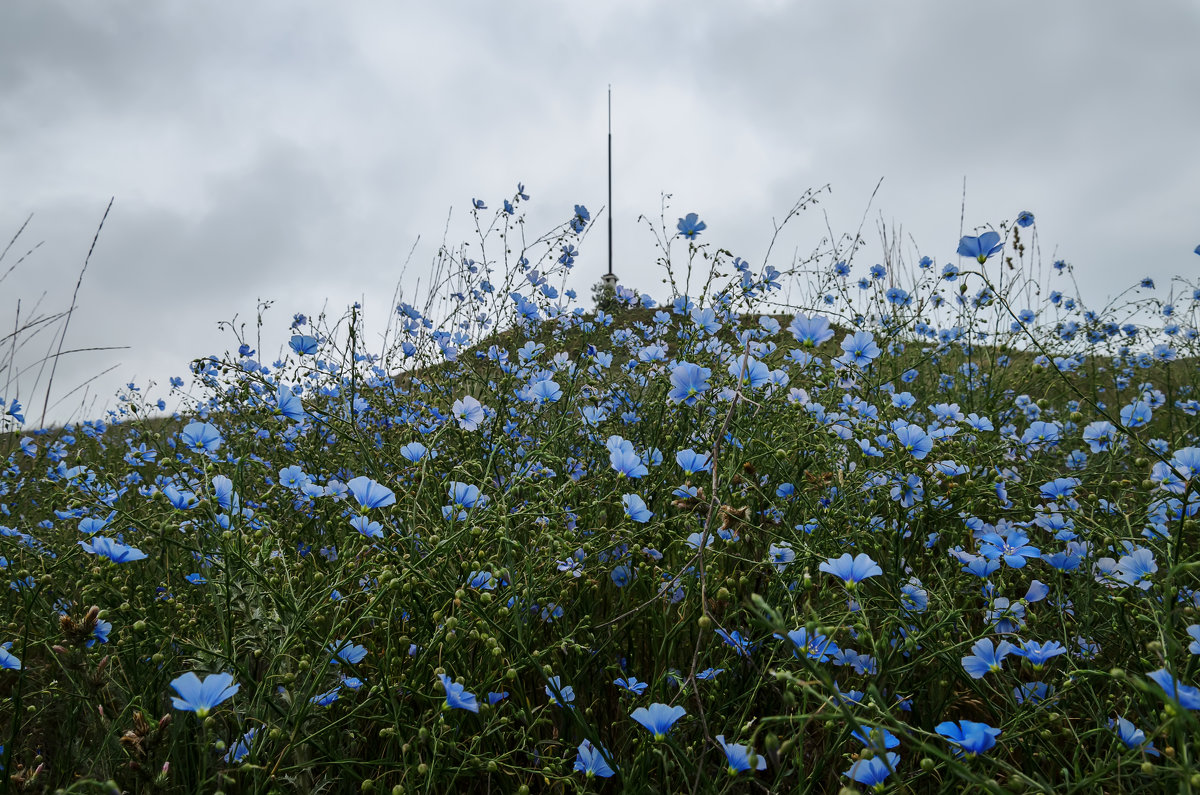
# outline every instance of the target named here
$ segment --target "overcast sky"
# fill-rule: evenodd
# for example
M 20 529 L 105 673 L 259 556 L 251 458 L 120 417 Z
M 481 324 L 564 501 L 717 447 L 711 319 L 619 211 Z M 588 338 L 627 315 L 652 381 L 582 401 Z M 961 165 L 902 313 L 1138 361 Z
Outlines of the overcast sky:
M 68 356 L 59 367 L 51 402 L 113 364 L 117 369 L 92 384 L 96 413 L 123 382 L 158 380 L 157 394 L 196 357 L 237 347 L 216 321 L 253 318 L 256 298 L 271 298 L 269 363 L 285 338 L 292 312 L 339 311 L 362 298 L 377 332 L 408 252 L 417 243 L 405 284 L 409 299 L 440 243 L 451 210 L 449 243 L 470 238 L 470 200 L 476 196 L 495 208 L 523 181 L 529 195 L 527 228 L 538 233 L 568 219 L 576 202 L 597 213 L 606 203 L 606 89 L 613 88 L 615 271 L 628 286 L 663 297 L 652 238 L 637 215 L 658 216 L 662 193 L 671 193 L 670 220 L 694 211 L 709 225 L 704 238 L 756 263 L 765 255 L 773 225 L 808 187 L 833 186 L 822 206 L 835 233 L 855 231 L 881 178 L 865 231 L 873 243 L 881 218 L 939 263 L 954 259 L 966 179 L 966 229 L 1034 212 L 1044 258 L 1071 261 L 1088 300 L 1100 301 L 1143 276 L 1195 275 L 1200 216 L 1200 3 L 1190 0 L 1131 3 L 1103 0 L 845 2 L 604 0 L 600 2 L 244 2 L 4 0 L 0 19 L 0 247 L 32 212 L 29 228 L 0 267 L 0 275 L 35 243 L 45 243 L 0 284 L 0 328 L 12 329 L 17 299 L 26 315 L 44 292 L 40 312 L 66 309 L 81 264 L 110 195 L 116 198 L 82 285 L 65 347 L 112 344 L 128 350 Z M 826 231 L 823 217 L 806 213 L 777 246 L 780 266 L 815 247 Z M 575 270 L 575 287 L 584 297 L 606 267 L 605 235 L 588 237 Z M 30 422 L 40 415 L 41 393 L 27 372 L 19 382 Z M 50 343 L 43 336 L 17 355 L 33 361 Z M 79 405 L 76 398 L 50 414 L 60 420 Z M 876 261 L 868 249 L 854 275 Z

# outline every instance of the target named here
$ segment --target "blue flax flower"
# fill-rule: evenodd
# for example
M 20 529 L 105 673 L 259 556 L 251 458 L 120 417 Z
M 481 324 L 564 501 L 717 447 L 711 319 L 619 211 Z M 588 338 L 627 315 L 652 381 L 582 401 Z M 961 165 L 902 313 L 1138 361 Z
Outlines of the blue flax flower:
M 590 740 L 584 739 L 577 749 L 577 756 L 574 767 L 575 772 L 583 772 L 588 779 L 598 776 L 604 778 L 614 776 L 615 770 L 604 760 L 603 749 L 595 747 Z
M 453 708 L 466 710 L 475 713 L 479 713 L 479 706 L 475 695 L 466 691 L 464 685 L 456 683 L 445 674 L 441 674 L 440 678 L 445 691 L 445 702 L 442 710 L 448 710 Z
M 350 480 L 346 484 L 352 495 L 362 508 L 369 508 L 385 507 L 395 503 L 395 496 L 393 492 L 381 484 L 365 476 L 360 476 Z
M 122 563 L 145 559 L 147 554 L 132 546 L 127 546 L 107 537 L 94 537 L 86 541 L 79 541 L 78 544 L 88 552 L 108 559 L 116 563 Z
M 331 656 L 330 664 L 337 664 L 341 663 L 350 664 L 355 664 L 364 659 L 367 653 L 367 649 L 363 646 L 354 644 L 349 641 L 345 641 L 340 644 L 330 644 L 328 650 Z
M 1116 721 L 1109 719 L 1109 728 L 1113 729 L 1124 744 L 1129 748 L 1138 749 L 1151 756 L 1159 756 L 1160 752 L 1154 748 L 1152 741 L 1148 743 L 1144 732 L 1127 719 L 1119 716 Z
M 974 258 L 981 264 L 985 263 L 987 259 L 1003 250 L 1003 245 L 1000 241 L 1000 235 L 994 231 L 989 231 L 978 237 L 966 236 L 961 238 L 957 251 L 958 255 Z
M 552 676 L 547 679 L 548 683 L 544 689 L 549 699 L 549 704 L 560 706 L 564 704 L 570 706 L 575 698 L 573 687 L 569 685 L 561 685 L 560 676 Z
M 792 322 L 789 326 L 789 330 L 798 343 L 808 348 L 812 348 L 818 346 L 832 338 L 834 334 L 829 321 L 826 317 L 818 315 L 810 317 L 802 314 L 794 317 Z
M 727 772 L 731 775 L 751 770 L 750 757 L 753 751 L 745 745 L 739 744 L 727 743 L 723 735 L 717 735 L 716 739 L 726 754 L 727 764 Z M 763 757 L 755 755 L 754 770 L 763 770 L 766 766 L 766 761 Z
M 954 746 L 956 755 L 972 758 L 977 755 L 985 752 L 995 745 L 996 739 L 1002 731 L 986 724 L 963 719 L 957 722 L 948 721 L 938 724 L 935 728 L 936 732 L 946 738 L 949 743 Z
M 974 679 L 980 679 L 988 673 L 1002 670 L 1002 661 L 1008 655 L 1017 651 L 1016 647 L 1004 640 L 1000 641 L 999 645 L 994 645 L 992 639 L 984 638 L 975 643 L 972 648 L 972 656 L 962 657 L 962 664 L 967 673 Z
M 1160 686 L 1168 697 L 1177 701 L 1185 708 L 1191 710 L 1200 710 L 1200 691 L 1195 687 L 1185 685 L 1175 680 L 1166 669 L 1160 669 L 1146 676 Z
M 6 669 L 11 670 L 22 670 L 22 662 L 6 648 L 0 645 L 0 670 Z
M 223 758 L 226 763 L 233 764 L 240 763 L 244 757 L 248 754 L 255 738 L 259 731 L 257 727 L 253 727 L 246 732 L 227 752 Z
M 873 576 L 880 575 L 884 572 L 873 559 L 864 552 L 852 557 L 849 552 L 836 559 L 829 559 L 819 565 L 819 571 L 828 573 L 842 579 L 847 588 L 853 588 L 859 582 Z
M 702 472 L 710 471 L 711 466 L 710 461 L 711 457 L 711 453 L 698 453 L 691 448 L 682 450 L 676 452 L 676 462 L 687 475 L 692 475 Z
M 688 213 L 685 218 L 680 218 L 677 225 L 678 231 L 686 238 L 690 240 L 695 239 L 699 233 L 707 228 L 705 223 L 698 218 L 698 214 L 694 213 Z
M 193 421 L 186 426 L 180 431 L 179 438 L 186 448 L 195 452 L 205 452 L 210 453 L 215 452 L 221 447 L 223 440 L 218 430 L 212 424 Z
M 693 363 L 682 362 L 671 369 L 670 381 L 673 387 L 667 396 L 675 403 L 682 402 L 689 406 L 694 405 L 698 397 L 710 388 L 708 381 L 712 374 L 710 369 Z
M 887 752 L 885 757 L 875 756 L 869 759 L 860 759 L 854 762 L 849 770 L 843 772 L 843 775 L 860 784 L 877 789 L 882 789 L 886 779 L 897 767 L 901 759 L 895 752 Z
M 654 513 L 650 511 L 640 496 L 636 494 L 627 494 L 622 496 L 622 501 L 626 517 L 636 522 L 647 523 Z
M 632 718 L 650 731 L 656 741 L 662 741 L 670 731 L 676 721 L 686 714 L 685 708 L 681 706 L 672 706 L 658 702 L 651 704 L 649 708 L 641 707 L 630 714 Z
M 840 360 L 846 364 L 863 367 L 869 364 L 880 355 L 880 350 L 875 342 L 872 333 L 865 331 L 857 331 L 852 335 L 848 335 L 842 340 L 841 347 L 844 354 Z
M 1042 669 L 1047 661 L 1056 656 L 1066 653 L 1066 648 L 1057 641 L 1049 641 L 1043 644 L 1035 641 L 1023 641 L 1020 649 L 1015 650 L 1016 654 L 1027 659 L 1036 671 Z
M 238 692 L 240 685 L 234 683 L 232 675 L 225 673 L 212 674 L 202 680 L 194 672 L 188 672 L 173 680 L 170 684 L 179 696 L 171 698 L 176 709 L 194 712 L 198 717 L 203 718 L 215 707 Z
M 737 631 L 728 632 L 722 629 L 716 629 L 715 633 L 722 638 L 725 643 L 733 648 L 741 656 L 749 657 L 756 645 L 751 643 L 746 639 Z
M 645 692 L 649 685 L 647 682 L 642 682 L 631 676 L 627 678 L 619 678 L 614 680 L 613 684 L 623 689 L 640 696 Z
M 817 662 L 826 662 L 834 655 L 838 654 L 840 650 L 836 643 L 822 634 L 816 633 L 810 635 L 807 629 L 805 627 L 787 632 L 787 637 L 796 647 L 795 653 L 797 657 L 802 654 Z

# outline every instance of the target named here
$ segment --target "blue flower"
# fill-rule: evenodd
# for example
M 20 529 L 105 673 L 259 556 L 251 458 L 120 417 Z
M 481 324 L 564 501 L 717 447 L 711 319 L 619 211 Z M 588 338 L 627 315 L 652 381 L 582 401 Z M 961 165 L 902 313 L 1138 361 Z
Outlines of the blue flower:
M 954 746 L 956 755 L 972 758 L 977 755 L 985 752 L 995 745 L 996 739 L 1002 731 L 986 724 L 963 719 L 957 722 L 946 721 L 937 725 L 935 731 L 947 739 L 950 744 Z
M 1116 579 L 1131 586 L 1135 586 L 1143 590 L 1148 590 L 1152 585 L 1151 576 L 1156 573 L 1158 568 L 1151 550 L 1146 548 L 1137 548 L 1132 553 L 1119 558 L 1114 572 Z
M 15 670 L 22 670 L 22 662 L 6 648 L 0 645 L 0 669 Z
M 789 330 L 798 343 L 809 349 L 820 345 L 833 337 L 834 333 L 827 317 L 816 315 L 811 317 L 801 314 L 795 316 L 789 326 Z
M 378 522 L 372 521 L 367 516 L 361 515 L 352 518 L 350 521 L 350 526 L 356 530 L 365 537 L 378 539 L 383 537 L 382 525 Z
M 194 712 L 200 718 L 206 717 L 209 711 L 238 692 L 240 685 L 234 683 L 232 675 L 225 673 L 212 674 L 202 680 L 192 671 L 178 677 L 169 684 L 179 696 L 171 698 L 176 709 Z
M 671 369 L 670 381 L 673 387 L 668 396 L 672 401 L 677 403 L 682 402 L 689 406 L 694 405 L 698 397 L 709 389 L 708 380 L 712 374 L 710 369 L 699 365 L 687 362 L 682 362 Z
M 452 413 L 461 428 L 468 431 L 473 431 L 485 420 L 486 416 L 484 408 L 477 399 L 469 395 L 453 402 Z
M 145 559 L 148 555 L 135 547 L 127 546 L 107 537 L 94 537 L 86 541 L 79 541 L 78 544 L 88 552 L 108 559 L 116 563 L 122 563 Z
M 1189 636 L 1193 639 L 1188 647 L 1189 652 L 1194 655 L 1200 655 L 1200 624 L 1189 625 L 1186 630 Z
M 715 679 L 720 674 L 724 672 L 724 669 L 720 668 L 714 668 L 710 667 L 696 674 L 696 679 L 702 681 L 707 681 Z
M 632 478 L 640 478 L 648 475 L 648 470 L 642 459 L 636 452 L 631 442 L 615 435 L 608 438 L 606 445 L 610 455 L 610 465 L 619 475 Z
M 1043 644 L 1035 641 L 1022 641 L 1021 648 L 1016 649 L 1014 653 L 1027 659 L 1036 671 L 1044 667 L 1045 663 L 1052 658 L 1065 653 L 1067 649 L 1057 641 L 1049 641 Z
M 233 764 L 239 763 L 249 753 L 251 744 L 252 744 L 258 732 L 258 727 L 253 727 L 246 732 L 228 751 L 223 758 L 226 763 Z
M 1016 647 L 1003 639 L 996 647 L 991 639 L 984 638 L 975 643 L 972 648 L 972 656 L 962 657 L 963 668 L 973 679 L 980 679 L 988 673 L 1002 670 L 1003 658 L 1016 651 Z
M 342 686 L 340 684 L 329 690 L 321 693 L 310 698 L 309 703 L 315 704 L 323 707 L 328 706 L 339 698 L 340 691 Z
M 631 676 L 627 678 L 619 678 L 614 680 L 613 684 L 637 695 L 642 695 L 648 687 L 648 683 L 639 681 L 636 677 Z
M 1197 688 L 1180 683 L 1165 669 L 1160 669 L 1146 675 L 1159 686 L 1168 697 L 1178 701 L 1180 705 L 1189 710 L 1200 710 L 1200 692 Z
M 737 631 L 728 632 L 722 629 L 716 629 L 715 633 L 722 638 L 725 643 L 733 648 L 739 655 L 749 657 L 756 645 L 751 643 L 746 639 Z
M 920 426 L 915 424 L 905 424 L 894 430 L 901 448 L 908 452 L 917 460 L 925 458 L 932 449 L 933 444 L 932 440 Z
M 1123 717 L 1119 716 L 1114 723 L 1111 718 L 1108 723 L 1109 727 L 1115 730 L 1118 736 L 1127 747 L 1140 750 L 1151 756 L 1159 756 L 1160 752 L 1154 748 L 1152 741 L 1148 743 L 1144 732 L 1136 728 L 1133 723 Z
M 622 498 L 625 516 L 633 521 L 646 524 L 653 515 L 639 495 L 635 494 L 625 494 Z
M 681 450 L 676 453 L 676 462 L 687 475 L 693 475 L 701 472 L 705 472 L 711 470 L 711 453 L 698 453 L 690 448 Z
M 970 257 L 975 259 L 981 264 L 985 263 L 987 259 L 1003 250 L 1003 245 L 1000 241 L 1000 235 L 994 231 L 989 231 L 978 237 L 966 236 L 961 238 L 957 251 L 960 256 Z
M 289 341 L 289 345 L 293 351 L 300 355 L 314 355 L 318 349 L 318 341 L 314 336 L 308 335 L 293 335 Z
M 863 723 L 851 732 L 852 736 L 866 747 L 879 751 L 897 747 L 900 741 L 894 734 L 886 729 L 876 727 Z
M 781 573 L 795 560 L 796 554 L 788 542 L 782 541 L 778 543 L 773 543 L 769 546 L 768 553 L 769 562 Z
M 290 388 L 281 383 L 278 386 L 276 394 L 276 405 L 278 413 L 284 417 L 296 421 L 302 421 L 306 415 L 300 397 Z
M 218 430 L 212 424 L 194 421 L 183 428 L 179 434 L 179 438 L 186 448 L 195 452 L 205 452 L 210 453 L 215 452 L 221 447 L 223 440 Z
M 657 742 L 665 739 L 675 722 L 686 714 L 686 709 L 678 705 L 672 706 L 658 702 L 651 704 L 649 708 L 641 707 L 631 713 L 631 717 L 649 731 Z
M 448 495 L 454 506 L 465 509 L 472 509 L 476 507 L 481 507 L 487 502 L 487 498 L 483 496 L 477 486 L 456 481 L 450 481 Z
M 847 588 L 853 588 L 859 582 L 873 576 L 880 575 L 884 572 L 873 559 L 864 552 L 852 557 L 849 552 L 836 559 L 829 559 L 819 565 L 819 571 L 828 573 L 842 579 Z
M 393 492 L 379 483 L 365 476 L 360 476 L 350 480 L 346 484 L 352 494 L 361 507 L 368 508 L 386 507 L 395 503 L 395 496 Z
M 590 740 L 584 739 L 577 749 L 577 758 L 573 769 L 577 772 L 583 772 L 588 779 L 598 776 L 604 778 L 614 776 L 615 770 L 604 760 L 605 749 L 595 747 Z
M 725 741 L 724 735 L 717 735 L 716 739 L 726 754 L 727 764 L 727 771 L 731 776 L 740 772 L 752 770 L 750 758 L 752 751 L 746 745 L 729 743 Z M 763 770 L 766 766 L 765 758 L 755 755 L 754 770 Z
M 865 331 L 857 331 L 852 335 L 848 335 L 842 340 L 841 347 L 844 353 L 840 359 L 844 364 L 863 367 L 869 364 L 880 355 L 880 350 L 875 342 L 872 333 Z
M 1149 424 L 1153 416 L 1152 408 L 1145 402 L 1141 400 L 1137 400 L 1120 409 L 1120 418 L 1122 423 L 1129 428 L 1139 428 L 1144 427 Z
M 407 460 L 414 463 L 420 461 L 426 454 L 428 450 L 425 446 L 418 442 L 411 442 L 401 447 L 400 452 L 401 456 Z
M 363 646 L 354 644 L 349 641 L 346 641 L 340 644 L 331 644 L 327 649 L 331 656 L 331 664 L 345 663 L 348 664 L 355 664 L 364 659 L 367 653 L 367 649 Z
M 445 691 L 445 703 L 442 710 L 461 709 L 475 713 L 479 713 L 479 706 L 475 695 L 466 691 L 464 685 L 456 683 L 445 674 L 441 674 L 440 678 Z
M 688 239 L 695 239 L 699 233 L 707 228 L 705 223 L 698 220 L 698 214 L 694 213 L 688 213 L 685 218 L 680 218 L 677 225 L 677 229 L 682 235 Z
M 887 752 L 885 757 L 875 756 L 869 759 L 859 759 L 853 763 L 850 769 L 841 774 L 856 782 L 875 789 L 881 789 L 886 779 L 897 767 L 901 759 L 895 752 Z
M 619 588 L 626 587 L 633 577 L 633 574 L 629 566 L 622 564 L 613 568 L 610 573 L 610 577 L 613 583 Z
M 838 654 L 840 650 L 836 643 L 824 635 L 815 632 L 810 635 L 807 629 L 803 628 L 787 632 L 787 637 L 796 647 L 795 653 L 797 657 L 802 654 L 817 662 L 827 662 L 832 655 Z
M 1005 537 L 995 532 L 987 533 L 980 538 L 979 554 L 990 560 L 1003 559 L 1004 563 L 1015 570 L 1026 566 L 1027 558 L 1039 558 L 1041 554 L 1038 549 L 1027 544 L 1029 539 L 1024 533 L 1018 530 L 1011 530 Z
M 1034 215 L 1028 211 L 1023 211 L 1018 214 L 1016 221 L 1017 225 L 1023 228 L 1026 228 L 1034 223 Z
M 547 679 L 548 684 L 544 688 L 545 692 L 549 699 L 549 703 L 556 706 L 569 705 L 574 701 L 575 697 L 573 689 L 570 685 L 561 685 L 560 676 L 552 676 Z
M 97 642 L 102 643 L 108 643 L 109 639 L 109 635 L 112 629 L 112 624 L 104 620 L 98 620 L 93 630 L 92 636 L 85 641 L 85 647 L 92 648 Z

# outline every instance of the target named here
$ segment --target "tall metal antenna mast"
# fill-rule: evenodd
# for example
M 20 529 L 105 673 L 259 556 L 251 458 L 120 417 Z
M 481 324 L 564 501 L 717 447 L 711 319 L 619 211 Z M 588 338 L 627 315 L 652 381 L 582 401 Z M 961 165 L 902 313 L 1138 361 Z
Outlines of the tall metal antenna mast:
M 615 288 L 617 279 L 613 273 L 613 242 L 612 181 L 612 141 L 611 118 L 611 84 L 609 84 L 608 91 L 608 273 L 602 278 L 605 285 Z
M 611 83 L 608 89 L 608 203 L 609 207 L 608 218 L 608 273 L 612 275 L 612 260 L 613 256 L 612 247 L 612 231 L 613 227 L 612 206 L 612 141 L 611 118 Z

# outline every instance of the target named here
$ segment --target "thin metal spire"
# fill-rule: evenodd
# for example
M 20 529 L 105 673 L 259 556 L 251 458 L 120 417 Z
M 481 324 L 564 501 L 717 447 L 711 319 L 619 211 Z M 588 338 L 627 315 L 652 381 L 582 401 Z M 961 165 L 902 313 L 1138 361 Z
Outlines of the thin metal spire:
M 613 272 L 612 262 L 613 258 L 613 244 L 612 240 L 613 234 L 612 191 L 612 141 L 611 118 L 611 84 L 609 84 L 608 91 L 608 276 L 612 278 Z

